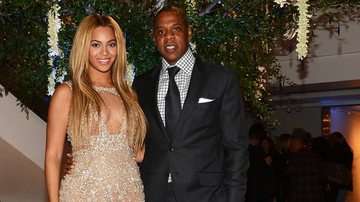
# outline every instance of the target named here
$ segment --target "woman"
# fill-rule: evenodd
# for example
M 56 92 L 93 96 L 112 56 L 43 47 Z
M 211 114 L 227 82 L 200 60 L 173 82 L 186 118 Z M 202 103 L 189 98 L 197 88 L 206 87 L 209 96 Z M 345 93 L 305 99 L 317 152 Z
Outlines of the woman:
M 273 165 L 275 173 L 275 174 L 278 184 L 276 192 L 276 198 L 277 202 L 285 202 L 289 199 L 287 199 L 288 194 L 289 182 L 288 175 L 286 171 L 286 167 L 288 162 L 289 153 L 289 149 L 292 137 L 291 134 L 286 133 L 282 133 L 278 138 L 275 144 L 275 148 L 273 154 Z
M 126 55 L 124 36 L 119 26 L 110 16 L 90 15 L 83 20 L 76 31 L 70 56 L 70 64 L 72 80 L 58 86 L 51 100 L 48 117 L 45 168 L 46 182 L 50 201 L 109 201 L 144 201 L 143 187 L 136 161 L 137 154 L 142 152 L 144 138 L 146 130 L 146 120 L 137 100 L 135 93 L 127 84 L 125 79 Z M 66 132 L 72 145 L 73 155 L 76 166 L 71 173 L 65 176 L 59 189 L 60 168 Z

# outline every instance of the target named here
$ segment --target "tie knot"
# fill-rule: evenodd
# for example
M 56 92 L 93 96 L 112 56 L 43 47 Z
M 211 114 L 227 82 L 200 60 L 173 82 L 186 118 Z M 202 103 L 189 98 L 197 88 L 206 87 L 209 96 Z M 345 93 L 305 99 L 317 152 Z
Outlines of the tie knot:
M 166 69 L 168 70 L 169 78 L 174 78 L 176 74 L 180 71 L 180 68 L 176 66 Z

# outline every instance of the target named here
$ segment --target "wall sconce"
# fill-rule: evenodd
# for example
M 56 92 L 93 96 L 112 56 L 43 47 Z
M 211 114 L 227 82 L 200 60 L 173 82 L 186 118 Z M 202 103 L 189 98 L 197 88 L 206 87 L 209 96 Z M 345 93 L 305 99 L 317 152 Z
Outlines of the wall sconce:
M 300 112 L 302 109 L 300 105 L 293 105 L 295 106 L 291 105 L 288 105 L 285 109 L 286 112 L 289 113 L 294 112 L 292 111 L 296 112 Z
M 287 99 L 285 102 L 287 106 L 286 105 L 285 110 L 287 113 L 296 112 L 300 112 L 302 109 L 301 105 L 299 104 L 301 104 L 301 100 L 291 99 Z

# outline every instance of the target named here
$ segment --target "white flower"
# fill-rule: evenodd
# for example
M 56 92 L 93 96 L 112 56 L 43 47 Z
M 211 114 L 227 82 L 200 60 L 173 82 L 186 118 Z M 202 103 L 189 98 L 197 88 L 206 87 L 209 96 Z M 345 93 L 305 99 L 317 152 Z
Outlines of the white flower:
M 309 18 L 312 16 L 308 14 L 308 9 L 309 5 L 307 3 L 308 0 L 300 0 L 297 2 L 299 14 L 298 28 L 297 33 L 297 41 L 296 50 L 298 54 L 298 59 L 302 59 L 306 57 L 308 52 L 308 48 L 307 43 L 308 43 L 309 23 Z
M 56 81 L 60 83 L 62 83 L 64 81 L 65 77 L 67 74 L 67 72 L 65 68 L 61 70 L 63 71 L 59 72 L 61 73 L 60 76 L 59 75 L 57 79 L 56 77 Z
M 258 70 L 261 72 L 265 72 L 266 71 L 265 67 L 259 66 L 258 65 Z
M 127 82 L 128 85 L 131 86 L 132 86 L 133 81 L 135 76 L 134 67 L 135 66 L 131 63 L 127 63 L 126 69 L 126 73 L 125 78 Z
M 48 88 L 47 95 L 52 95 L 54 93 L 55 89 L 55 86 L 56 82 L 55 84 L 56 71 L 54 68 L 48 76 Z
M 48 32 L 47 30 L 48 38 L 48 46 L 49 44 L 48 55 L 49 59 L 48 60 L 48 64 L 51 69 L 51 73 L 48 76 L 48 95 L 52 95 L 54 92 L 56 83 L 58 82 L 62 83 L 64 79 L 64 78 L 67 74 L 67 72 L 65 68 L 59 68 L 54 65 L 54 60 L 58 57 L 62 57 L 62 52 L 59 47 L 58 44 L 58 33 L 61 27 L 61 21 L 59 17 L 60 16 L 59 12 L 60 8 L 58 4 L 54 4 L 51 8 L 48 13 Z M 57 77 L 58 73 L 61 75 Z
M 255 95 L 255 99 L 256 98 L 259 100 L 261 100 L 262 96 L 262 94 L 260 90 L 257 90 Z
M 298 7 L 297 9 L 299 13 L 299 17 L 297 29 L 290 29 L 284 36 L 290 39 L 294 37 L 295 33 L 297 34 L 297 40 L 296 51 L 298 54 L 298 59 L 302 60 L 303 59 L 307 56 L 308 50 L 308 44 L 307 46 L 308 41 L 309 25 L 309 20 L 311 16 L 308 12 L 308 6 L 309 8 L 308 0 L 294 0 L 290 1 L 282 0 L 274 0 L 274 2 L 278 4 L 282 7 L 286 4 L 293 4 Z
M 290 3 L 285 0 L 274 0 L 275 3 L 279 4 L 281 8 L 285 5 Z
M 196 53 L 196 43 L 194 42 L 190 42 L 189 45 L 191 50 L 195 53 Z
M 196 9 L 196 1 L 194 0 L 185 0 L 185 3 L 188 5 L 190 5 L 190 10 L 191 8 L 194 12 Z
M 58 33 L 61 27 L 61 23 L 58 12 L 60 8 L 56 3 L 55 5 L 53 5 L 48 13 L 48 29 L 47 33 L 49 36 L 48 45 L 50 46 L 49 50 L 49 54 L 54 55 L 59 55 L 60 51 L 58 45 Z
M 265 77 L 267 73 L 266 72 L 266 68 L 262 66 L 258 66 L 257 69 L 259 70 L 260 74 L 254 81 L 255 91 L 255 98 L 259 100 L 262 100 L 263 95 L 263 91 L 266 95 L 266 87 L 265 87 L 267 82 L 266 77 Z

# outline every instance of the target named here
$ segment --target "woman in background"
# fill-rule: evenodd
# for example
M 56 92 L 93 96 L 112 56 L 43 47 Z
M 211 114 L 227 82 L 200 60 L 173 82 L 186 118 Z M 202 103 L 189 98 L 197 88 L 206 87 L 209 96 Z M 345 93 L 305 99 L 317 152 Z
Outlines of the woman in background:
M 275 144 L 275 148 L 272 156 L 273 158 L 273 165 L 278 185 L 277 187 L 276 196 L 276 201 L 279 202 L 285 202 L 287 201 L 289 185 L 289 179 L 288 174 L 286 170 L 287 165 L 289 156 L 289 151 L 292 135 L 287 133 L 282 133 L 278 138 Z
M 144 201 L 143 187 L 136 161 L 142 161 L 138 154 L 143 154 L 143 143 L 146 130 L 146 121 L 143 113 L 137 102 L 136 94 L 127 84 L 125 79 L 126 65 L 126 58 L 125 41 L 119 25 L 109 16 L 89 15 L 80 24 L 75 35 L 70 56 L 71 82 L 67 82 L 58 86 L 51 100 L 48 117 L 45 168 L 46 183 L 50 201 L 100 201 Z M 61 160 L 66 132 L 72 145 L 73 156 L 76 166 L 71 173 L 66 175 L 59 188 Z

